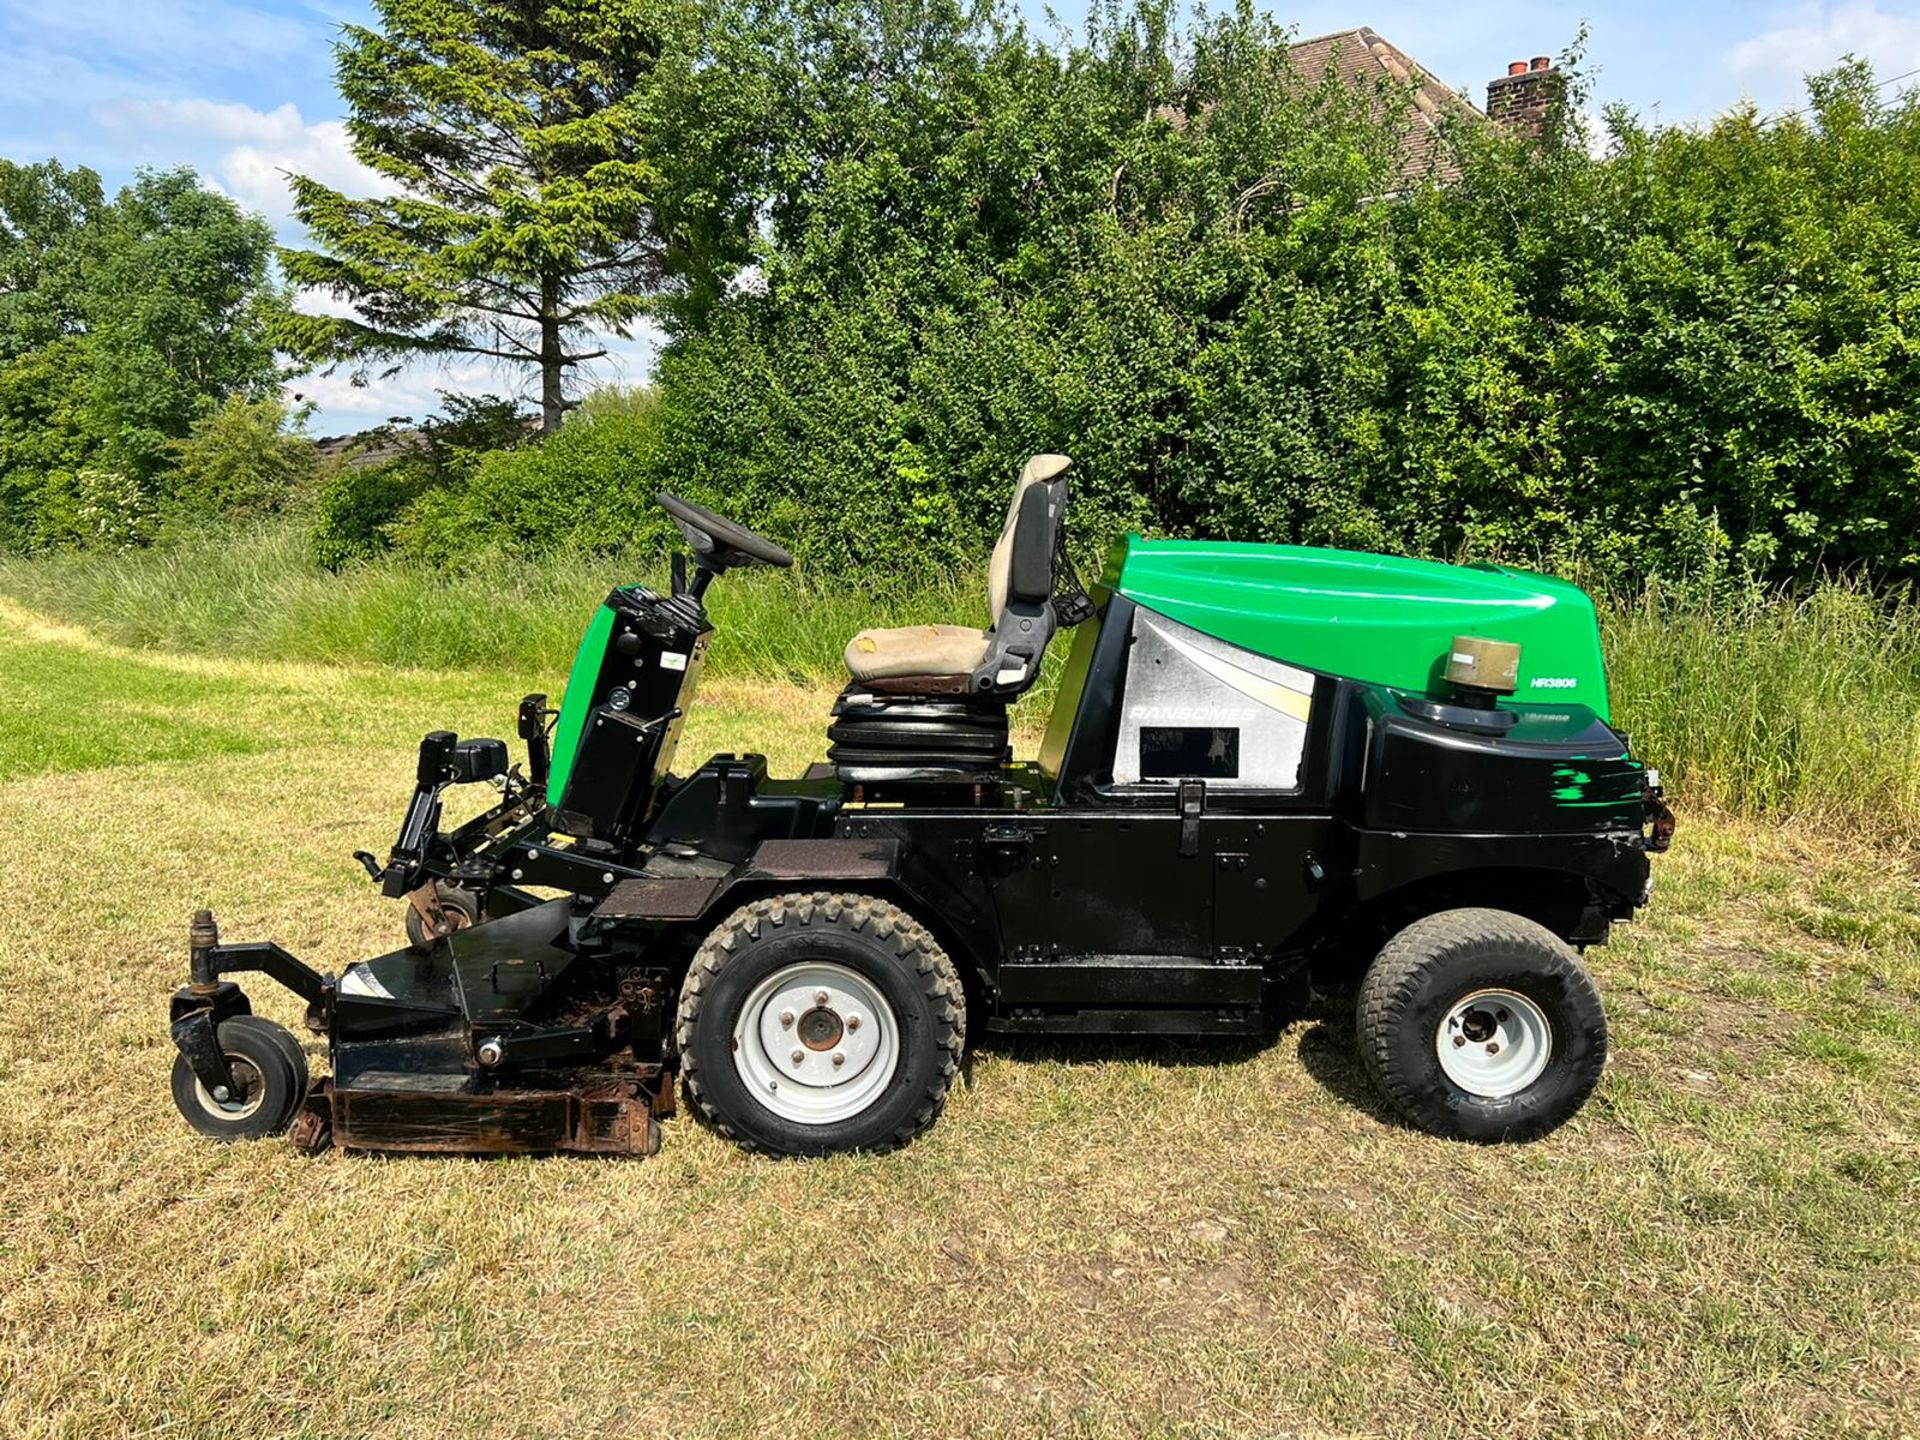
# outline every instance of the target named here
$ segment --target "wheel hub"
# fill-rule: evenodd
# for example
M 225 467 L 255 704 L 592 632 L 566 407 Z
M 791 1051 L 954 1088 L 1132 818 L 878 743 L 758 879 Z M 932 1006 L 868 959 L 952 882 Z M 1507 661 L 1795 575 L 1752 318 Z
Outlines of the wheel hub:
M 1519 1093 L 1539 1079 L 1553 1056 L 1553 1030 L 1543 1010 L 1529 998 L 1514 991 L 1489 987 L 1463 996 L 1444 1014 L 1436 1035 L 1436 1051 L 1443 1073 L 1457 1088 L 1479 1098 L 1496 1099 Z
M 900 1053 L 898 1024 L 888 1002 L 875 984 L 851 968 L 828 962 L 804 961 L 776 970 L 751 991 L 735 1020 L 731 1047 L 736 1072 L 751 1096 L 776 1115 L 799 1124 L 826 1125 L 857 1116 L 885 1092 L 899 1066 Z
M 209 1113 L 233 1121 L 244 1119 L 258 1109 L 264 1097 L 266 1086 L 258 1069 L 243 1056 L 229 1053 L 225 1057 L 235 1087 L 231 1092 L 220 1086 L 210 1093 L 202 1082 L 195 1081 L 195 1090 L 198 1101 Z
M 799 1017 L 796 1028 L 800 1043 L 810 1050 L 817 1052 L 830 1051 L 839 1044 L 845 1033 L 845 1025 L 838 1012 L 823 1006 L 817 1006 Z

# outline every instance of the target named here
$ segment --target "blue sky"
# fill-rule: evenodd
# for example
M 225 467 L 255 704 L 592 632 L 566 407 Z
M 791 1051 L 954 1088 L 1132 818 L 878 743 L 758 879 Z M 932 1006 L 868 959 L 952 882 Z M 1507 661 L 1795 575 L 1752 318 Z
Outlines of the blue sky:
M 24 162 L 49 157 L 91 165 L 116 184 L 140 165 L 192 164 L 214 185 L 267 216 L 291 240 L 283 171 L 306 172 L 348 189 L 369 183 L 346 147 L 331 79 L 330 40 L 340 22 L 366 18 L 365 4 L 336 0 L 0 0 L 0 156 Z M 1801 76 L 1850 52 L 1871 60 L 1884 78 L 1920 69 L 1920 0 L 1867 0 L 1676 3 L 1519 3 L 1515 0 L 1318 0 L 1275 7 L 1275 14 L 1303 36 L 1370 24 L 1442 79 L 1484 102 L 1484 84 L 1513 59 L 1561 51 L 1585 19 L 1590 25 L 1589 65 L 1596 73 L 1596 103 L 1621 100 L 1652 119 L 1701 120 L 1748 96 L 1772 112 L 1799 104 Z M 437 387 L 512 391 L 525 383 L 478 367 L 420 368 L 370 390 L 353 390 L 342 377 L 305 379 L 296 387 L 321 406 L 314 428 L 322 433 L 361 428 L 393 414 L 424 414 Z M 630 382 L 644 378 L 650 346 L 640 342 L 623 348 L 602 378 Z M 1056 0 L 1053 10 L 1072 22 L 1085 14 L 1085 0 Z M 1026 0 L 1037 19 L 1043 0 Z

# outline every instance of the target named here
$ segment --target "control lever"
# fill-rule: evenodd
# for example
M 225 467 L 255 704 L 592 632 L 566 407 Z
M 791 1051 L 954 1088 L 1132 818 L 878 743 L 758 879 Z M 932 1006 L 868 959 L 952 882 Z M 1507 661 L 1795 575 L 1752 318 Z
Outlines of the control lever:
M 649 733 L 657 729 L 662 728 L 683 716 L 684 712 L 682 708 L 677 706 L 671 708 L 659 716 L 640 725 L 639 729 L 644 733 Z

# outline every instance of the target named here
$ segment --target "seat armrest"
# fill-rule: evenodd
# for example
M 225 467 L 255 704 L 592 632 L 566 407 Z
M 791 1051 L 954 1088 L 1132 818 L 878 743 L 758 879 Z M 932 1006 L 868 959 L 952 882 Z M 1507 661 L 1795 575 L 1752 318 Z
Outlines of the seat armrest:
M 1010 597 L 997 625 L 988 633 L 989 645 L 986 657 L 969 680 L 969 694 L 1010 700 L 1027 690 L 1038 678 L 1042 660 L 1057 623 L 1050 601 Z

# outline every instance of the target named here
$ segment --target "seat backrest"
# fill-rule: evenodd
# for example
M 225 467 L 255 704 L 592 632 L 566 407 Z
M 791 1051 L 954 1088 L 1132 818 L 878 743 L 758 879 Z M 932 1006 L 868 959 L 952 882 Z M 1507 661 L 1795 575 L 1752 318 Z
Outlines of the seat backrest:
M 1016 484 L 1003 530 L 993 550 L 990 568 L 990 601 L 993 624 L 998 625 L 1012 596 L 1043 603 L 1051 595 L 1053 555 L 1064 510 L 1066 486 L 1060 479 L 1073 465 L 1069 457 L 1056 454 L 1039 454 L 1029 458 Z M 1031 494 L 1040 486 L 1041 494 Z

